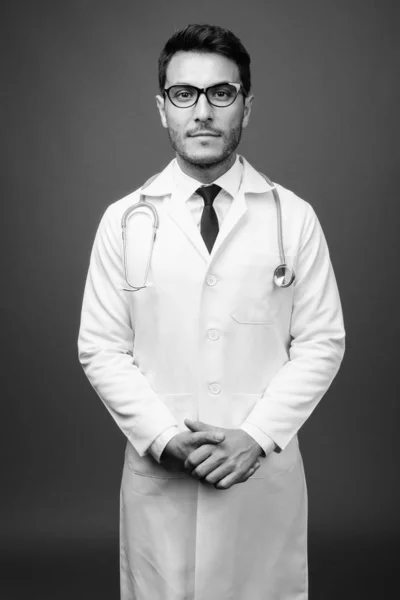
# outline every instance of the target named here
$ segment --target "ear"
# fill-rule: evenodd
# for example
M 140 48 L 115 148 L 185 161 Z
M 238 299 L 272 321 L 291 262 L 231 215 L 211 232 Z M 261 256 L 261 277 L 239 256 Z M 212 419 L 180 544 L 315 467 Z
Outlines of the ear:
M 244 111 L 242 125 L 243 128 L 247 127 L 250 117 L 252 105 L 252 103 L 254 99 L 254 95 L 250 95 L 245 98 L 245 100 Z
M 160 116 L 163 127 L 166 128 L 168 127 L 166 115 L 165 110 L 165 99 L 161 95 L 157 95 L 156 97 L 156 101 Z

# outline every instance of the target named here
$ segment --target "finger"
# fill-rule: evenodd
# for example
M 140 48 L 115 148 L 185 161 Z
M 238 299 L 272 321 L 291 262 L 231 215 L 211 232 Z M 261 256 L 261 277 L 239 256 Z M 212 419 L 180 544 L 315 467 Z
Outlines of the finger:
M 260 465 L 260 463 L 257 463 L 251 467 L 250 468 L 244 475 L 241 479 L 236 482 L 237 483 L 241 483 L 246 481 L 256 472 Z
M 215 488 L 223 490 L 228 489 L 234 485 L 237 481 L 237 473 L 231 474 L 233 473 L 231 473 L 221 479 L 216 483 L 215 484 Z
M 198 448 L 189 454 L 184 463 L 184 467 L 185 471 L 190 472 L 209 457 L 211 455 L 213 447 L 211 446 L 203 445 Z
M 245 472 L 242 474 L 238 471 L 233 471 L 225 477 L 219 480 L 214 486 L 218 489 L 228 489 L 234 485 L 238 483 L 242 483 L 246 481 L 253 475 L 260 465 L 259 461 L 255 461 L 257 462 Z
M 192 420 L 188 418 L 187 417 L 184 421 L 185 425 L 192 431 L 196 432 L 201 431 L 205 431 L 214 430 L 215 428 L 214 426 L 207 424 L 197 420 Z
M 211 432 L 219 434 L 225 436 L 223 428 L 218 427 L 199 421 L 194 421 L 190 419 L 186 418 L 184 421 L 186 425 L 191 431 L 201 433 L 207 432 Z
M 197 479 L 206 479 L 208 476 L 210 474 L 221 467 L 225 461 L 224 457 L 216 456 L 211 454 L 209 458 L 202 462 L 190 472 L 191 476 Z M 219 476 L 219 479 L 225 475 L 229 474 L 229 469 L 225 468 L 225 472 Z
M 202 431 L 194 433 L 193 444 L 197 447 L 201 446 L 201 445 L 205 444 L 214 443 L 213 444 L 222 442 L 225 438 L 225 435 L 221 432 L 215 431 Z
M 231 473 L 234 468 L 227 460 L 225 462 L 206 475 L 205 480 L 209 483 L 214 484 L 214 485 L 225 478 Z

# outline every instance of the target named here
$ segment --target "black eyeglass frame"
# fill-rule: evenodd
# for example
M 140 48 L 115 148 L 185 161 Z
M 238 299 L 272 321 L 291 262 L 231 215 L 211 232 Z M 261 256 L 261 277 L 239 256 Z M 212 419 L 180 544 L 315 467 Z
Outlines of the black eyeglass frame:
M 244 97 L 248 96 L 247 95 L 241 83 L 232 82 L 228 82 L 224 81 L 205 88 L 199 88 L 193 85 L 187 84 L 177 84 L 173 85 L 168 88 L 164 88 L 164 92 L 167 96 L 170 101 L 175 107 L 183 109 L 186 108 L 190 108 L 196 105 L 202 93 L 206 96 L 206 98 L 210 105 L 219 108 L 225 108 L 231 106 L 236 100 L 240 92 L 242 92 Z M 236 88 L 236 94 L 233 100 L 229 104 L 223 105 L 217 105 L 212 103 L 209 98 L 207 94 L 208 91 L 213 88 L 217 88 L 223 85 L 230 85 Z M 193 103 L 188 105 L 182 106 L 175 104 L 171 98 L 170 94 L 170 90 L 175 87 L 186 87 L 194 89 L 197 93 L 197 97 Z

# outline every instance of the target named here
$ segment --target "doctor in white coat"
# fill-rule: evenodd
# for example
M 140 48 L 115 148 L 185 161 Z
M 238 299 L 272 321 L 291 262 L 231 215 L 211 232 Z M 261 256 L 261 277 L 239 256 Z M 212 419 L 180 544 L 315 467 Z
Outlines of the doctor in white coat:
M 276 183 L 282 205 L 282 229 L 286 261 L 297 275 L 293 284 L 283 289 L 274 285 L 273 272 L 280 262 L 276 208 L 270 184 L 236 151 L 243 129 L 249 122 L 251 107 L 249 56 L 239 39 L 227 30 L 207 25 L 191 25 L 171 37 L 160 56 L 158 109 L 177 157 L 149 185 L 112 204 L 103 215 L 94 243 L 84 296 L 79 339 L 79 356 L 87 377 L 127 439 L 120 500 L 120 560 L 122 600 L 306 600 L 308 596 L 307 569 L 307 494 L 297 434 L 330 385 L 343 358 L 345 337 L 340 300 L 325 238 L 312 206 Z M 140 190 L 158 211 L 159 223 L 146 285 L 134 293 L 126 282 L 120 221 L 127 208 L 138 201 Z M 129 278 L 149 247 L 139 227 L 127 229 L 127 270 Z M 206 200 L 205 185 L 217 184 L 215 200 Z

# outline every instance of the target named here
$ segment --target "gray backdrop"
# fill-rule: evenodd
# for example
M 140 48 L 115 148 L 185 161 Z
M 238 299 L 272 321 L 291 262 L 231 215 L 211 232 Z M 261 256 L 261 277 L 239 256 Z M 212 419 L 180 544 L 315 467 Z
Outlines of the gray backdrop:
M 40 598 L 63 598 L 65 573 L 74 583 L 68 594 L 83 588 L 85 580 L 99 586 L 97 593 L 84 598 L 118 598 L 118 496 L 125 440 L 85 378 L 77 359 L 76 343 L 82 295 L 92 241 L 100 218 L 107 205 L 131 191 L 165 166 L 173 156 L 156 110 L 157 58 L 165 41 L 177 29 L 191 22 L 208 22 L 231 28 L 242 40 L 252 57 L 253 89 L 257 99 L 239 151 L 255 166 L 314 205 L 327 238 L 342 300 L 348 337 L 346 354 L 339 376 L 299 435 L 309 485 L 311 569 L 317 599 L 329 597 L 330 589 L 356 572 L 365 585 L 364 599 L 381 577 L 376 565 L 386 564 L 399 533 L 399 496 L 396 470 L 398 419 L 398 270 L 398 120 L 399 88 L 395 86 L 399 13 L 394 1 L 298 0 L 191 2 L 77 0 L 63 1 L 6 1 L 2 36 L 5 71 L 2 98 L 3 175 L 1 220 L 3 372 L 1 530 L 0 548 L 6 565 L 7 599 L 21 592 L 25 580 Z

